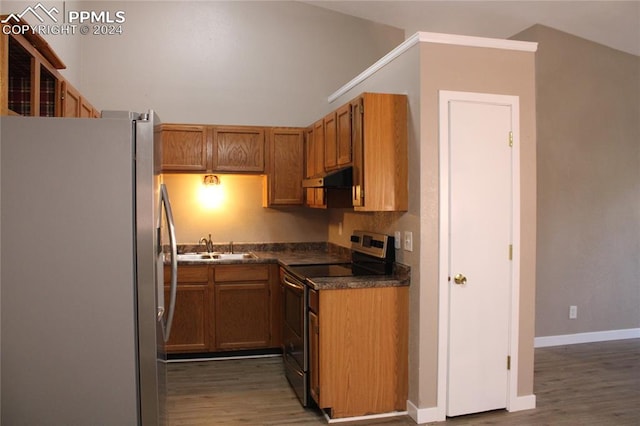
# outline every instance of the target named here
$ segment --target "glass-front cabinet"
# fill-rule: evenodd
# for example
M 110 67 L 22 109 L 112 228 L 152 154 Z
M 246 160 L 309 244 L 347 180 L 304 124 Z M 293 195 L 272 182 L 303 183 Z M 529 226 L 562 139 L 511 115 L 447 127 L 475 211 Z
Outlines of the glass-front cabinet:
M 84 99 L 80 93 L 60 74 L 58 70 L 65 69 L 65 65 L 48 44 L 39 34 L 29 31 L 18 33 L 4 30 L 4 26 L 12 26 L 16 27 L 26 23 L 22 19 L 17 21 L 13 20 L 3 24 L 3 29 L 0 33 L 0 115 L 14 115 L 52 117 L 99 117 L 100 112 Z M 2 21 L 7 17 L 1 16 Z

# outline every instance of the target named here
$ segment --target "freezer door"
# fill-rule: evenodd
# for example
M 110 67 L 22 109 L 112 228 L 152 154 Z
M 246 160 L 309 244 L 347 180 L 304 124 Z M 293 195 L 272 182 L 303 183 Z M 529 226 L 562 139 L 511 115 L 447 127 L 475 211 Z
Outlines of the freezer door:
M 153 111 L 134 116 L 133 123 L 135 135 L 136 215 L 137 284 L 138 343 L 139 355 L 139 389 L 140 421 L 141 425 L 166 425 L 165 413 L 166 385 L 166 357 L 162 325 L 158 320 L 158 308 L 163 302 L 161 298 L 163 286 L 163 272 L 162 265 L 163 259 L 161 235 L 158 229 L 161 222 L 161 181 L 159 159 L 160 144 L 158 128 L 159 120 Z

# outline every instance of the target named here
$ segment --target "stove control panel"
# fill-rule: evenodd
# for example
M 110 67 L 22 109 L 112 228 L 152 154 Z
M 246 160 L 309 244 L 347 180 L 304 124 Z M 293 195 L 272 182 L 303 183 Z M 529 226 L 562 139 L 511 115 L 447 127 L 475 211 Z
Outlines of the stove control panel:
M 351 237 L 351 249 L 354 251 L 366 254 L 383 259 L 393 257 L 394 243 L 394 237 L 383 234 L 366 231 L 354 231 Z

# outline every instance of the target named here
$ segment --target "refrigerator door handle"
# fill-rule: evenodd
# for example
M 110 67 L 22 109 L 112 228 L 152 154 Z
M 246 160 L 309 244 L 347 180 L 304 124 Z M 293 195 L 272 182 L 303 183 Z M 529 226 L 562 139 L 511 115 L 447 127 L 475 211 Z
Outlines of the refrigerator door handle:
M 166 321 L 163 325 L 164 337 L 165 342 L 169 341 L 174 314 L 176 300 L 177 284 L 177 246 L 173 216 L 167 190 L 165 185 L 161 184 L 160 188 L 161 196 L 161 204 L 166 216 L 168 230 L 170 243 L 171 259 L 171 273 L 170 298 Z M 159 307 L 158 312 L 158 317 L 161 319 L 165 312 L 164 307 Z

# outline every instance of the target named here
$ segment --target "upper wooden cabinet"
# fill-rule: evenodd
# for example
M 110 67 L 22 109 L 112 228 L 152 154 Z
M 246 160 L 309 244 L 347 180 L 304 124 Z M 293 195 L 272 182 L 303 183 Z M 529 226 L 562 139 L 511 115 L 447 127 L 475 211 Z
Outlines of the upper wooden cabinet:
M 302 205 L 304 201 L 303 190 L 301 182 L 304 177 L 304 129 L 298 128 L 271 128 L 268 132 L 268 141 L 269 151 L 267 181 L 267 199 L 266 206 Z
M 169 172 L 216 172 L 239 173 L 265 173 L 265 129 L 261 127 L 243 126 L 218 126 L 175 124 L 163 124 L 161 128 L 162 148 L 162 171 Z
M 161 130 L 162 152 L 162 171 L 169 172 L 206 172 L 209 166 L 209 149 L 207 126 L 197 125 L 167 124 L 161 124 Z
M 100 117 L 100 112 L 96 109 L 74 88 L 62 76 L 57 70 L 66 68 L 64 64 L 47 43 L 39 34 L 29 31 L 19 34 L 15 34 L 10 31 L 6 35 L 4 28 L 9 25 L 23 25 L 27 23 L 22 20 L 14 20 L 2 25 L 3 30 L 0 34 L 0 115 L 16 115 L 50 117 Z M 3 21 L 6 16 L 0 17 Z
M 67 81 L 62 82 L 61 99 L 61 109 L 63 117 L 86 118 L 100 118 L 100 112 L 92 106 L 80 92 Z
M 351 165 L 351 154 L 352 150 L 351 135 L 351 104 L 346 104 L 325 117 L 324 122 L 325 127 L 324 152 L 324 166 L 327 171 L 345 167 Z
M 265 133 L 264 128 L 259 127 L 241 126 L 235 126 L 219 127 L 217 126 L 212 128 L 212 168 L 214 171 L 229 172 L 239 172 L 260 173 L 264 172 L 265 166 Z
M 308 128 L 306 132 L 305 149 L 305 178 L 320 176 L 324 174 L 325 170 L 324 158 L 325 156 L 325 119 L 320 119 Z M 306 188 L 305 195 L 305 203 L 308 207 L 321 208 L 326 208 L 325 193 L 324 189 L 320 188 Z
M 353 168 L 353 205 L 355 211 L 406 211 L 408 207 L 408 193 L 407 100 L 406 95 L 364 93 L 351 102 L 352 118 Z

